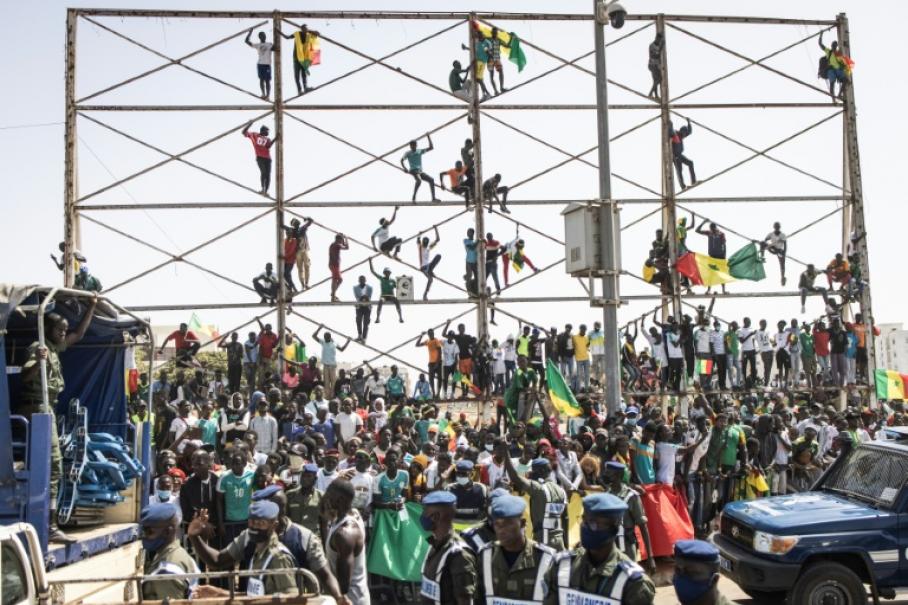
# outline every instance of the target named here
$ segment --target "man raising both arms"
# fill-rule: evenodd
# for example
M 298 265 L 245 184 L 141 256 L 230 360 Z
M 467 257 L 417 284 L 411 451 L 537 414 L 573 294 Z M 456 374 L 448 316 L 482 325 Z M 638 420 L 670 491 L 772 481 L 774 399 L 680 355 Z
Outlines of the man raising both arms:
M 264 125 L 261 126 L 258 134 L 248 132 L 253 122 L 249 122 L 243 129 L 241 134 L 245 137 L 249 138 L 253 145 L 257 163 L 260 173 L 260 193 L 266 195 L 270 186 L 271 161 L 270 150 L 276 140 L 268 138 L 269 131 L 268 127 Z
M 435 149 L 430 136 L 427 132 L 426 136 L 429 147 L 421 149 L 417 148 L 417 140 L 412 140 L 409 144 L 409 150 L 404 153 L 400 160 L 401 167 L 404 171 L 413 176 L 415 183 L 412 200 L 415 204 L 417 193 L 422 181 L 429 183 L 432 201 L 437 202 L 441 201 L 435 196 L 435 182 L 431 177 L 422 170 L 422 155 Z M 405 166 L 405 160 L 409 167 Z

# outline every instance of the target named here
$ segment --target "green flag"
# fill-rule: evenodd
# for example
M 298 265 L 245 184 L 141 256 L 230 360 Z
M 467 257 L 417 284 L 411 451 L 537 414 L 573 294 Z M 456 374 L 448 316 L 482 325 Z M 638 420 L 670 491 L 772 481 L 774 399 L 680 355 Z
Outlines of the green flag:
M 421 567 L 429 547 L 427 540 L 428 533 L 423 530 L 419 520 L 424 508 L 421 504 L 407 502 L 401 511 L 386 509 L 373 510 L 374 529 L 368 545 L 367 566 L 368 572 L 400 581 L 419 582 L 421 578 Z
M 753 241 L 733 254 L 728 260 L 728 266 L 730 275 L 735 278 L 753 281 L 760 281 L 766 277 L 762 261 L 756 245 Z
M 519 72 L 523 70 L 527 63 L 526 57 L 520 45 L 520 40 L 516 34 L 510 31 L 510 39 L 509 43 L 510 47 L 509 54 L 509 60 L 517 66 Z
M 549 396 L 555 409 L 561 414 L 573 417 L 580 416 L 582 412 L 578 403 L 572 392 L 566 383 L 562 375 L 551 359 L 548 359 L 546 366 L 546 380 Z

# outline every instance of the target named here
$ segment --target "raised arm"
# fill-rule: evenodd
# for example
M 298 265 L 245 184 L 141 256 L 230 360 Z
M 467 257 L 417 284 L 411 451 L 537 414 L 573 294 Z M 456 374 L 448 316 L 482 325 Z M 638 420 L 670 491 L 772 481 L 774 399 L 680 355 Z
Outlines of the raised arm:
M 423 338 L 426 334 L 426 332 L 422 332 L 417 338 L 415 344 L 416 347 L 420 347 L 424 345 Z
M 437 226 L 433 226 L 434 231 L 435 235 L 435 239 L 433 243 L 432 244 L 432 248 L 440 242 L 440 237 Z
M 702 222 L 699 227 L 696 228 L 696 233 L 703 235 L 708 235 L 709 233 L 708 231 L 704 231 L 703 228 L 707 224 L 709 220 L 708 218 L 704 218 Z
M 823 43 L 823 33 L 821 32 L 819 36 L 818 41 L 819 46 L 824 52 L 828 50 Z
M 253 45 L 251 41 L 251 36 L 253 32 L 253 28 L 250 28 L 245 37 L 244 41 L 248 46 L 253 47 Z
M 397 214 L 399 207 L 400 206 L 395 206 L 392 215 L 387 224 L 388 225 L 393 224 L 396 219 Z
M 342 346 L 338 345 L 336 348 L 342 352 L 345 351 L 351 342 L 351 339 L 348 337 L 345 344 Z
M 519 475 L 511 460 L 507 443 L 502 443 L 497 446 L 497 449 L 496 453 L 503 459 L 506 472 L 512 485 L 516 487 L 522 492 L 528 491 L 529 481 Z
M 321 341 L 319 337 L 319 333 L 323 327 L 320 323 L 314 332 L 313 332 L 312 336 L 315 341 L 320 343 Z
M 245 137 L 247 134 L 253 123 L 252 121 L 251 121 L 246 124 L 241 132 L 241 134 Z
M 95 293 L 84 315 L 75 331 L 66 335 L 65 342 L 68 347 L 80 341 L 84 336 L 89 326 L 98 302 L 98 295 Z
M 383 278 L 375 271 L 371 257 L 368 262 L 370 272 L 379 280 Z
M 426 150 L 426 152 L 432 151 L 434 149 L 434 145 L 432 141 L 431 137 L 429 133 L 427 133 L 426 136 L 429 146 Z

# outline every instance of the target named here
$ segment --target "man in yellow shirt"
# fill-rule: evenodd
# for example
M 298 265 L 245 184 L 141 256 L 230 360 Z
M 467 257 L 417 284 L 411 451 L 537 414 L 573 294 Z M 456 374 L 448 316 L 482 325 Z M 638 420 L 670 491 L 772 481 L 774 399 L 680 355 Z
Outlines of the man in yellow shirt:
M 281 34 L 285 39 L 293 39 L 294 43 L 293 63 L 294 67 L 294 77 L 299 95 L 311 90 L 308 84 L 309 67 L 320 63 L 320 52 L 318 40 L 320 35 L 318 31 L 308 29 L 306 24 L 301 24 L 300 30 L 289 35 Z
M 590 387 L 590 357 L 589 353 L 590 339 L 587 333 L 587 328 L 585 324 L 579 325 L 579 332 L 571 337 L 573 342 L 574 356 L 576 368 L 574 389 L 582 388 L 584 391 L 588 391 Z

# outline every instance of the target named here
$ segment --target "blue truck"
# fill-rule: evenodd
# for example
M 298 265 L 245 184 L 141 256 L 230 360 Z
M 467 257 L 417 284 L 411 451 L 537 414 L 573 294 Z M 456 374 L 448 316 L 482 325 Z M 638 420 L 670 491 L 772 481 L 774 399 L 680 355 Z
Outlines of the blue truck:
M 713 539 L 721 554 L 721 572 L 754 598 L 781 603 L 785 597 L 790 605 L 864 605 L 870 595 L 876 604 L 880 598 L 903 597 L 908 589 L 908 489 L 904 489 L 908 476 L 908 426 L 883 431 L 888 439 L 864 443 L 840 456 L 808 492 L 727 504 L 720 516 L 719 529 Z

